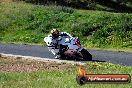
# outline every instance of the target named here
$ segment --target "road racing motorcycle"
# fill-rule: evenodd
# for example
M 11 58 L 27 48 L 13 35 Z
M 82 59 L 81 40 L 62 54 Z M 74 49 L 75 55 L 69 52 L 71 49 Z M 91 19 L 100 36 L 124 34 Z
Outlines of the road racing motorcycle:
M 85 49 L 81 46 L 80 41 L 78 37 L 73 37 L 71 38 L 67 37 L 63 36 L 65 37 L 59 37 L 58 40 L 55 39 L 51 37 L 45 37 L 44 39 L 44 43 L 45 41 L 47 45 L 50 52 L 52 52 L 53 55 L 54 53 L 54 55 L 59 52 L 61 56 L 60 60 L 61 59 L 73 59 L 87 61 L 91 61 L 92 59 L 92 55 Z M 58 45 L 57 47 L 55 46 Z

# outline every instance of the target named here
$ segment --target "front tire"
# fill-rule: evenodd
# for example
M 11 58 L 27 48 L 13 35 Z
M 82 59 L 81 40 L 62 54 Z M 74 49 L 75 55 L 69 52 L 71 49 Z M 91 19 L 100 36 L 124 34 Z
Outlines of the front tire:
M 86 49 L 82 49 L 81 52 L 82 56 L 84 61 L 92 61 L 92 56 Z

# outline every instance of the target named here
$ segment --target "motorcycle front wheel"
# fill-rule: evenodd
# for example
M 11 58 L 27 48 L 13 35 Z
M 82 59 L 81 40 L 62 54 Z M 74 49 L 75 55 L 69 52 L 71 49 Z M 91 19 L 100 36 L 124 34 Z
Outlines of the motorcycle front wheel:
M 84 61 L 92 61 L 92 56 L 86 49 L 82 49 L 81 52 L 82 56 Z

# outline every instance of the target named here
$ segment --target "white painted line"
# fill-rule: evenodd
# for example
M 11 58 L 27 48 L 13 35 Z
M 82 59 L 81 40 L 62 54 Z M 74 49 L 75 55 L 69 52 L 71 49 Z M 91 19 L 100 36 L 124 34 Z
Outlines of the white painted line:
M 16 58 L 28 59 L 40 61 L 47 62 L 51 61 L 51 62 L 64 63 L 70 63 L 74 65 L 76 64 L 81 65 L 85 65 L 87 63 L 82 61 L 81 62 L 77 61 L 72 61 L 64 60 L 56 59 L 44 58 L 38 57 L 28 56 L 16 55 L 10 54 L 0 53 L 0 56 L 3 57 Z

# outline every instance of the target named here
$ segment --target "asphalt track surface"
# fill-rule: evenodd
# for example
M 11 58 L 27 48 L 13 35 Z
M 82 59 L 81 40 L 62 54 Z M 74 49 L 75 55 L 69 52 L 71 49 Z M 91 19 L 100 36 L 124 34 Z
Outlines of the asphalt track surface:
M 25 45 L 9 44 L 0 44 L 0 53 L 11 54 L 17 55 L 30 56 L 45 58 L 53 59 L 55 57 L 47 50 L 49 49 L 45 46 L 31 45 Z M 128 66 L 132 66 L 132 53 L 128 52 L 117 51 L 113 51 L 99 50 L 87 50 L 92 54 L 93 58 L 93 61 L 96 62 L 110 62 L 115 64 L 119 64 Z

